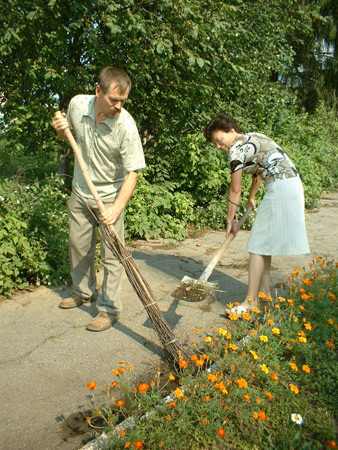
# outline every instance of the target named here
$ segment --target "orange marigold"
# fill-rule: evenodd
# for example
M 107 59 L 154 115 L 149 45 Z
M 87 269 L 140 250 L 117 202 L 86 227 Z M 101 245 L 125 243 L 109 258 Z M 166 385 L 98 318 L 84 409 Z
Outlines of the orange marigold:
M 334 343 L 331 342 L 327 340 L 326 343 L 326 344 L 329 348 L 334 349 L 335 347 Z
M 124 401 L 120 400 L 118 401 L 116 401 L 116 406 L 119 407 L 123 407 L 124 403 Z
M 338 446 L 336 442 L 332 440 L 328 441 L 329 448 L 330 447 L 336 449 L 338 448 Z
M 251 399 L 250 395 L 244 394 L 243 397 L 249 404 L 250 401 L 250 397 Z
M 134 448 L 137 449 L 143 449 L 143 442 L 141 440 L 137 440 L 134 444 Z
M 291 392 L 294 392 L 296 395 L 299 394 L 299 389 L 297 385 L 291 384 L 289 385 L 290 387 Z
M 270 400 L 271 400 L 275 397 L 268 391 L 265 391 L 264 393 L 269 399 Z
M 149 385 L 146 383 L 141 383 L 138 387 L 139 392 L 143 393 L 147 392 L 148 388 L 149 390 Z
M 216 375 L 212 374 L 208 374 L 207 379 L 213 383 L 215 383 L 218 379 L 218 377 Z
M 188 367 L 188 362 L 184 360 L 180 361 L 179 364 L 180 368 L 184 368 L 183 369 Z
M 97 382 L 90 381 L 87 385 L 87 387 L 89 390 L 93 390 L 97 388 Z
M 311 371 L 309 366 L 307 365 L 303 365 L 302 368 L 303 371 L 307 373 L 311 373 L 309 372 Z
M 247 388 L 248 386 L 248 384 L 246 380 L 244 379 L 239 379 L 235 380 L 235 381 L 241 389 L 243 388 Z
M 217 430 L 217 436 L 220 437 L 224 437 L 226 433 L 224 429 L 222 428 L 221 428 Z

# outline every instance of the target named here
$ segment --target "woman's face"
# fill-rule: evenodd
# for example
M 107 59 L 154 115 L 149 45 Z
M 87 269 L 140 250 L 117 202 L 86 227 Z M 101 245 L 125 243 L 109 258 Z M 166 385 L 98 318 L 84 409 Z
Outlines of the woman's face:
M 222 150 L 220 151 L 228 152 L 228 150 L 234 141 L 238 134 L 233 128 L 228 132 L 226 132 L 222 130 L 216 130 L 212 133 L 211 137 L 211 141 L 216 148 Z

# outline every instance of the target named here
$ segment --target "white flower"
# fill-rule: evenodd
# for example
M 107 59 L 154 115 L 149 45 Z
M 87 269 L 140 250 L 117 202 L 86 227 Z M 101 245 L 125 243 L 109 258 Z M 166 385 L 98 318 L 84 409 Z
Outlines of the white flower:
M 291 414 L 291 420 L 298 425 L 302 425 L 303 423 L 303 419 L 301 415 L 299 414 Z

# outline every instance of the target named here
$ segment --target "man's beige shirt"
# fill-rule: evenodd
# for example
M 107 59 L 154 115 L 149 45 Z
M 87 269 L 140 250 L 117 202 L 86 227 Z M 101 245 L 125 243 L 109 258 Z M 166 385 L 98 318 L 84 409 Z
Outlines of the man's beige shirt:
M 122 186 L 126 173 L 132 171 L 137 171 L 145 167 L 145 162 L 143 150 L 138 130 L 133 117 L 123 108 L 114 118 L 110 118 L 95 125 L 94 101 L 96 97 L 92 95 L 77 95 L 71 100 L 67 113 L 67 117 L 88 169 L 88 173 L 102 199 L 107 200 L 116 196 Z M 92 198 L 78 164 L 75 159 L 73 186 L 74 192 L 85 197 Z

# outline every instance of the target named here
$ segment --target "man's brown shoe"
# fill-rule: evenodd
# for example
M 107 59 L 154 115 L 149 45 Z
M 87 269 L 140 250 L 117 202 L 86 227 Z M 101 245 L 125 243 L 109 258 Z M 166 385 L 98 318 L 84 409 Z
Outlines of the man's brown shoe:
M 95 302 L 97 297 L 97 293 L 93 294 L 89 299 L 84 299 L 77 295 L 78 294 L 73 293 L 70 297 L 62 301 L 59 305 L 60 308 L 65 309 L 69 309 L 74 308 L 80 306 L 84 303 L 89 302 Z
M 104 311 L 99 311 L 98 315 L 96 316 L 92 322 L 90 322 L 86 328 L 88 330 L 98 332 L 103 331 L 109 328 L 116 322 L 117 322 L 119 316 L 114 314 L 110 314 Z

